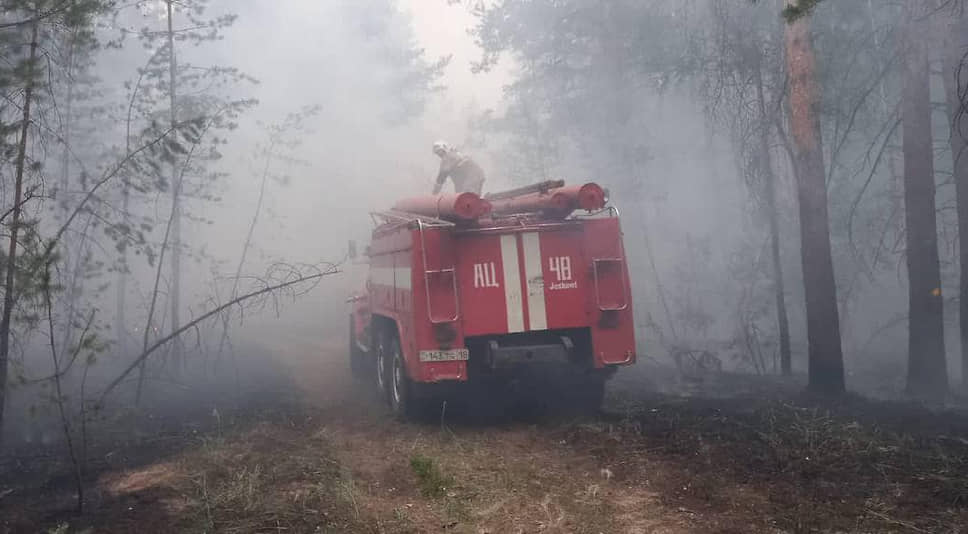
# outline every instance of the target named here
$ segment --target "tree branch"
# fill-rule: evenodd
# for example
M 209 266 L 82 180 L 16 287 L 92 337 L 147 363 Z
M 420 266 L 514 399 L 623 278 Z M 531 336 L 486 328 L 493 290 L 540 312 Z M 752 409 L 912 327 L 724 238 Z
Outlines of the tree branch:
M 154 352 L 185 332 L 194 328 L 200 323 L 218 314 L 231 307 L 242 303 L 253 298 L 304 283 L 318 280 L 326 276 L 340 273 L 339 266 L 331 263 L 325 270 L 311 275 L 301 276 L 295 279 L 273 285 L 248 293 L 216 307 L 188 323 L 180 327 L 145 350 L 126 367 L 105 389 L 101 395 L 101 402 L 112 391 L 132 372 L 137 368 Z

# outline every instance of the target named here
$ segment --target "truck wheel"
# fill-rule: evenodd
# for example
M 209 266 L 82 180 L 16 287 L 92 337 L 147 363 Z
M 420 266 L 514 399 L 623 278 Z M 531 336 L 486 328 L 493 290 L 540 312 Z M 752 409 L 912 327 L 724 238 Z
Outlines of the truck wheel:
M 354 319 L 352 315 L 349 316 L 349 359 L 351 374 L 356 379 L 361 379 L 365 378 L 366 371 L 365 367 L 364 356 L 358 345 L 355 334 Z
M 412 384 L 408 376 L 399 341 L 395 335 L 389 340 L 389 354 L 392 364 L 390 371 L 390 381 L 388 385 L 390 389 L 390 401 L 391 409 L 398 418 L 408 418 L 414 415 L 415 401 L 412 397 Z
M 377 335 L 375 371 L 375 381 L 377 392 L 380 398 L 385 401 L 388 399 L 390 392 L 388 386 L 392 357 L 389 353 L 389 341 L 390 335 L 381 330 Z

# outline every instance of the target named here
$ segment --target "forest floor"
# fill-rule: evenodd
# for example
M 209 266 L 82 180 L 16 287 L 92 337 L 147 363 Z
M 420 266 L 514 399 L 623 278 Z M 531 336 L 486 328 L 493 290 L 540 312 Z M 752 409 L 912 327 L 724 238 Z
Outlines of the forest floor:
M 91 440 L 85 515 L 72 514 L 73 485 L 55 451 L 0 457 L 0 532 L 178 532 L 541 533 L 968 532 L 968 415 L 962 412 L 930 410 L 909 404 L 875 402 L 853 397 L 830 403 L 802 396 L 798 384 L 725 376 L 711 378 L 698 393 L 660 393 L 642 383 L 669 383 L 659 369 L 645 365 L 617 376 L 611 384 L 605 414 L 596 418 L 482 418 L 456 412 L 434 422 L 404 423 L 394 421 L 369 389 L 351 380 L 341 347 L 308 340 L 291 344 L 274 358 L 286 371 L 264 377 L 261 389 L 234 406 L 192 401 L 167 412 L 118 416 Z

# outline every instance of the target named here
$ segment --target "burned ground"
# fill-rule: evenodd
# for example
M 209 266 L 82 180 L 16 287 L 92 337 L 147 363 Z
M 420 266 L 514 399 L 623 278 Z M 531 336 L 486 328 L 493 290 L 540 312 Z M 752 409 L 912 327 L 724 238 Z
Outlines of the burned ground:
M 677 532 L 965 532 L 968 519 L 968 420 L 963 413 L 851 398 L 832 403 L 803 396 L 797 383 L 724 375 L 702 386 L 703 394 L 661 393 L 643 383 L 668 384 L 660 369 L 645 365 L 612 381 L 606 414 L 598 418 L 523 417 L 483 418 L 454 411 L 421 423 L 394 422 L 365 385 L 352 382 L 339 343 L 321 345 L 306 335 L 270 352 L 282 373 L 260 373 L 260 389 L 249 383 L 244 402 L 195 397 L 174 409 L 152 413 L 131 411 L 92 432 L 87 510 L 82 518 L 72 515 L 72 482 L 57 449 L 5 461 L 0 501 L 0 531 L 7 532 L 436 532 L 498 533 L 531 532 L 622 533 Z

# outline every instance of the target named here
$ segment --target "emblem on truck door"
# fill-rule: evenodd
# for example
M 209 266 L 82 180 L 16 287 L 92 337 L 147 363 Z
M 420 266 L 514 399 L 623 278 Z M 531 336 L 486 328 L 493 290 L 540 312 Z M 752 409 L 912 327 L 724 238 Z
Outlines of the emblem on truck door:
M 474 263 L 474 288 L 495 288 L 500 287 L 496 277 L 496 270 L 494 262 L 488 262 L 484 263 Z

